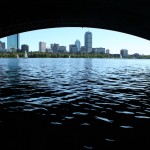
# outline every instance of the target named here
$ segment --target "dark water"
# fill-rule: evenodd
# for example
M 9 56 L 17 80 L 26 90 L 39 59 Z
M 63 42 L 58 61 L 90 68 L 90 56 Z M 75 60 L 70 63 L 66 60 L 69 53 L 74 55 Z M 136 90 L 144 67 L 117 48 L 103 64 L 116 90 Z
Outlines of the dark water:
M 131 147 L 136 148 L 140 147 L 145 148 L 150 145 L 150 60 L 106 59 L 67 59 L 63 58 L 53 59 L 45 59 L 0 59 L 0 135 L 1 137 L 0 144 L 6 148 L 8 147 L 18 149 L 70 149 L 68 150 L 77 149 L 93 149 L 116 148 L 120 149 L 125 148 L 130 149 Z

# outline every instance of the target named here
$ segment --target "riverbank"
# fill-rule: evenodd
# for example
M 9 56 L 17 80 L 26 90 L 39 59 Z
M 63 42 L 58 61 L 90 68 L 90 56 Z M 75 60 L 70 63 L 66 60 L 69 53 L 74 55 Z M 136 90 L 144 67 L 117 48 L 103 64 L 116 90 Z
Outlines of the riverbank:
M 97 53 L 84 54 L 78 53 L 78 54 L 62 53 L 49 53 L 43 52 L 45 53 L 41 52 L 28 52 L 28 57 L 31 58 L 120 58 L 120 54 L 95 54 Z M 19 57 L 19 58 L 23 58 L 24 57 L 24 53 L 22 52 L 16 53 L 18 52 L 3 52 L 1 53 L 0 54 L 0 58 L 17 58 L 17 54 Z M 150 59 L 150 55 L 140 55 L 135 57 L 134 55 L 127 55 L 129 56 L 125 58 L 132 59 Z

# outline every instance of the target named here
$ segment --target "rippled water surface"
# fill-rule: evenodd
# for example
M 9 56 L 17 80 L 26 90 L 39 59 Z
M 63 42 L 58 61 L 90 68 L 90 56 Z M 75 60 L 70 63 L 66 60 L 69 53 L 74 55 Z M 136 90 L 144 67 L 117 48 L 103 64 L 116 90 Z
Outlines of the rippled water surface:
M 11 145 L 11 147 L 20 148 L 31 148 L 33 149 L 38 148 L 45 149 L 49 146 L 49 149 L 100 149 L 103 147 L 117 147 L 121 146 L 130 148 L 131 146 L 136 147 L 147 147 L 150 142 L 150 60 L 122 59 L 90 59 L 48 58 L 40 59 L 36 58 L 28 59 L 1 59 L 0 60 L 0 130 L 2 139 L 1 144 L 5 143 L 5 146 Z

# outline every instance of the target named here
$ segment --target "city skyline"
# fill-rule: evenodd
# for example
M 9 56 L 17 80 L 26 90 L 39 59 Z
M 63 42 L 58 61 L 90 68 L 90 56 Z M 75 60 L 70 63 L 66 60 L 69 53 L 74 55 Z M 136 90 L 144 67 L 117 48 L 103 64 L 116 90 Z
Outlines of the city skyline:
M 25 44 L 29 45 L 30 52 L 31 51 L 38 51 L 39 49 L 39 42 L 41 41 L 46 42 L 46 47 L 49 48 L 51 44 L 56 43 L 67 47 L 67 51 L 69 51 L 69 46 L 70 44 L 74 44 L 77 39 L 81 42 L 81 46 L 84 46 L 84 33 L 88 31 L 92 33 L 92 47 L 95 48 L 103 47 L 110 50 L 110 53 L 120 53 L 121 48 L 122 49 L 128 49 L 130 55 L 131 54 L 137 53 L 141 54 L 148 55 L 150 54 L 150 41 L 145 39 L 124 33 L 114 31 L 110 30 L 91 28 L 70 27 L 67 27 L 63 28 L 59 28 L 43 29 L 26 32 L 20 33 L 20 45 Z M 0 39 L 0 41 L 8 43 L 7 42 L 7 38 L 5 37 Z

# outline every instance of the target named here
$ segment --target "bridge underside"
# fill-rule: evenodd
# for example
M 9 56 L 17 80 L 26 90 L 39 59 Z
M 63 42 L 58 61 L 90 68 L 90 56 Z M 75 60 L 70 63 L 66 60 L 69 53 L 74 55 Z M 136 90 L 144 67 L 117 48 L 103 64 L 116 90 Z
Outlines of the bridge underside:
M 10 1 L 6 0 L 1 0 L 1 10 L 0 33 L 0 37 L 4 37 L 12 34 L 17 33 L 39 29 L 59 27 L 91 27 L 111 30 L 118 31 L 130 34 L 144 38 L 150 40 L 150 6 L 148 0 L 88 0 L 77 0 L 75 1 L 67 0 L 20 0 L 22 1 L 14 0 Z

